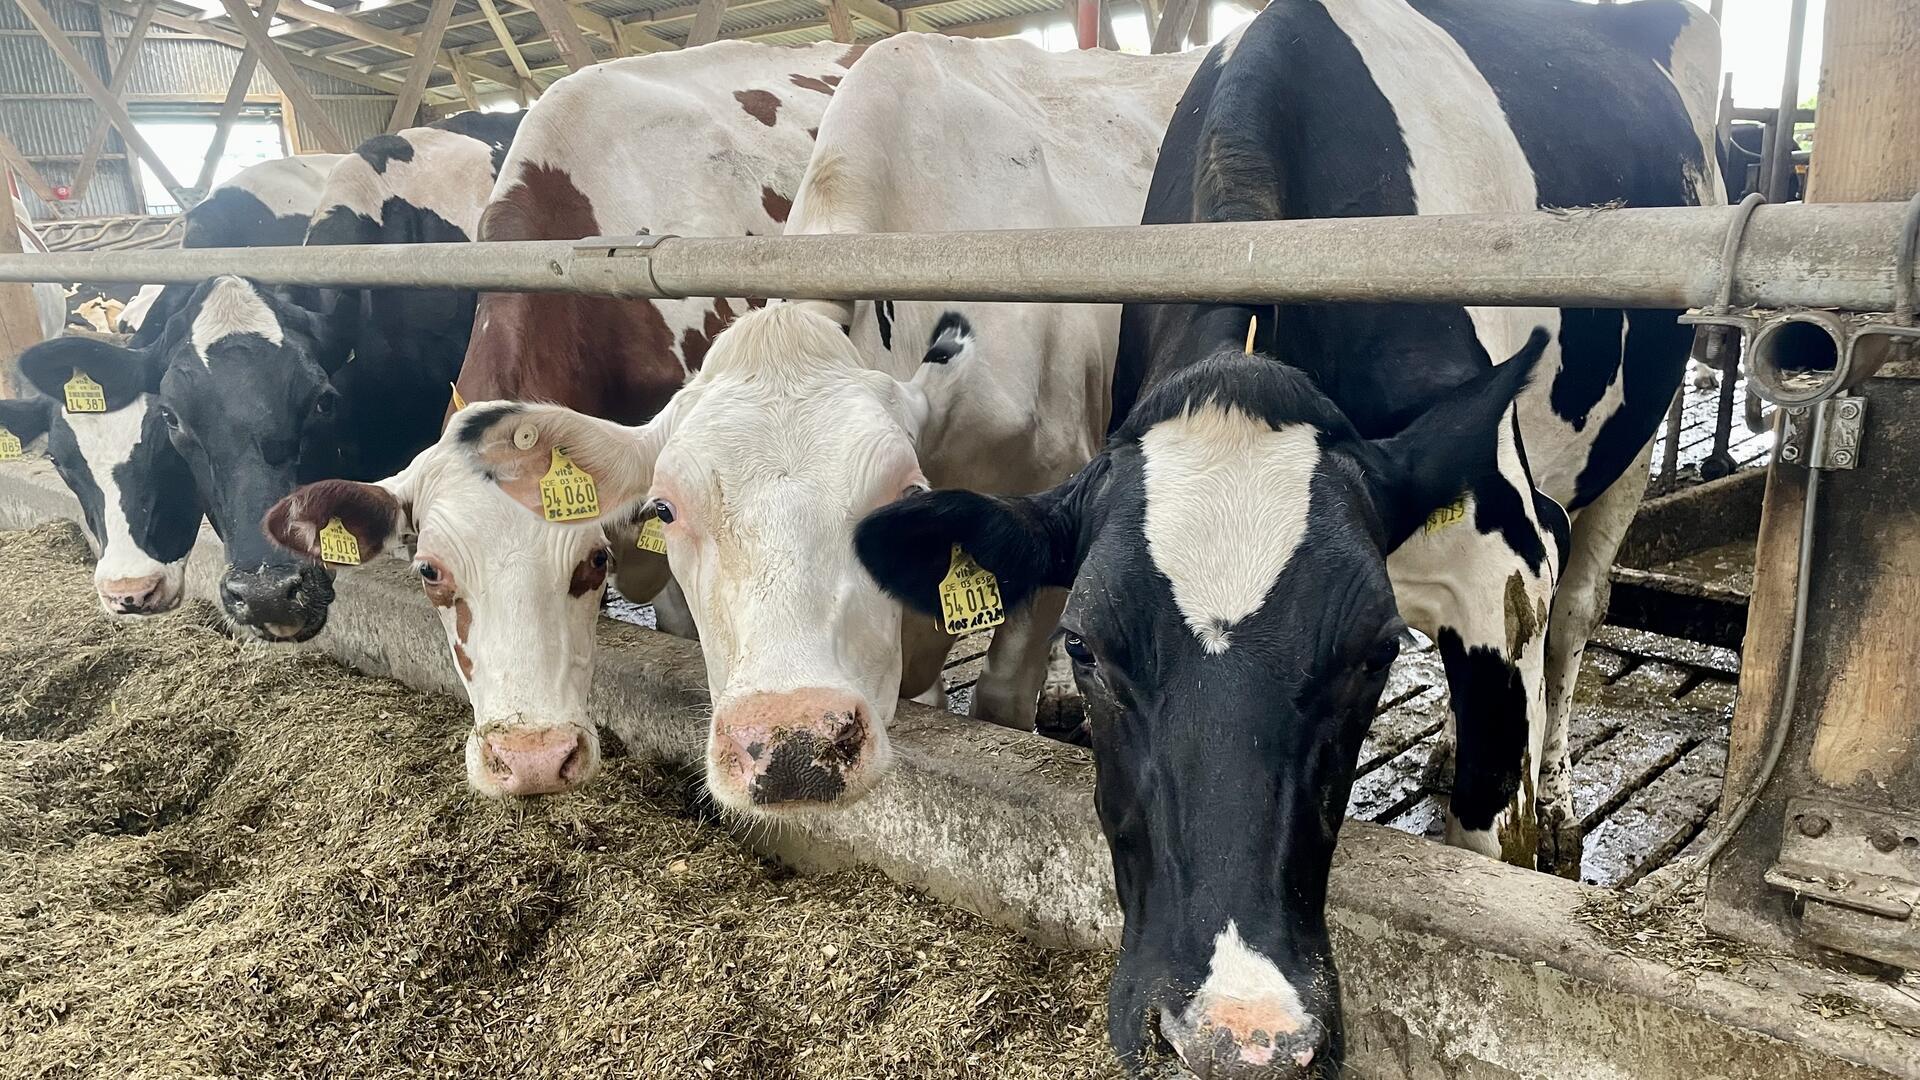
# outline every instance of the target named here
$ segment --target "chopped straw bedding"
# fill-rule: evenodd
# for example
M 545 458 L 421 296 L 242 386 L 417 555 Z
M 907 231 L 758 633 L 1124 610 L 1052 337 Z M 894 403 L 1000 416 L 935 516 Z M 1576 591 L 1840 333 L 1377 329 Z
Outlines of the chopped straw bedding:
M 460 749 L 470 720 L 464 703 L 355 674 L 323 658 L 231 642 L 206 606 L 133 625 L 108 624 L 96 613 L 80 533 L 65 524 L 0 535 L 0 1077 L 195 1077 L 210 1076 L 1071 1077 L 1115 1075 L 1102 1033 L 1107 957 L 1043 950 L 864 870 L 800 878 L 754 855 L 696 813 L 691 785 L 631 757 L 616 757 L 587 793 L 512 806 L 480 800 L 466 790 Z

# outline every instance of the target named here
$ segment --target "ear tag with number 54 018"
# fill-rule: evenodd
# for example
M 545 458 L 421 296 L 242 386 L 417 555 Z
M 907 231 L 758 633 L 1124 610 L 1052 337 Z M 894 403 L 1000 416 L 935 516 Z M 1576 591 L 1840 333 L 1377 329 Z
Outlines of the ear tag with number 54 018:
M 106 403 L 102 386 L 77 368 L 64 386 L 64 391 L 66 411 L 70 413 L 102 413 L 106 411 Z
M 335 516 L 318 533 L 320 557 L 324 563 L 351 566 L 359 566 L 362 560 L 360 547 L 356 537 L 345 527 L 339 518 Z
M 595 518 L 600 513 L 596 483 L 590 474 L 573 463 L 561 448 L 556 446 L 551 449 L 550 467 L 539 484 L 545 519 L 552 522 L 569 522 Z
M 641 550 L 663 555 L 667 552 L 662 525 L 657 517 L 648 517 L 642 525 L 636 540 L 636 547 Z
M 958 635 L 984 630 L 1005 622 L 1005 612 L 998 581 L 995 575 L 979 565 L 956 543 L 952 547 L 949 570 L 939 586 L 943 628 L 950 634 Z
M 0 426 L 0 461 L 19 460 L 23 455 L 22 441 L 8 429 Z

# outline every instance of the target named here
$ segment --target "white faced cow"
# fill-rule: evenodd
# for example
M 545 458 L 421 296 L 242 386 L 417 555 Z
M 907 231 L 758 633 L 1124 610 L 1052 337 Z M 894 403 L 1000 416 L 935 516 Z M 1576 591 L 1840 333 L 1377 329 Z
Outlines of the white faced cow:
M 133 342 L 79 336 L 29 349 L 20 360 L 22 375 L 37 394 L 18 401 L 0 401 L 0 424 L 24 440 L 44 431 L 50 458 L 82 506 L 88 536 L 98 555 L 94 583 L 104 612 L 114 617 L 139 617 L 173 610 L 183 594 L 185 561 L 202 519 L 200 499 L 187 466 L 170 442 L 152 389 L 126 376 L 122 361 Z M 263 162 L 242 171 L 186 213 L 184 247 L 296 245 L 319 201 L 327 170 L 341 159 L 338 155 L 314 155 Z M 154 339 L 192 293 L 192 288 L 148 286 L 140 294 L 145 303 L 122 311 L 122 322 L 134 330 L 151 326 Z M 97 413 L 66 410 L 65 386 L 78 371 L 103 386 L 105 411 Z
M 949 637 L 924 620 L 908 623 L 854 562 L 849 539 L 860 514 L 938 479 L 1020 492 L 1072 471 L 1096 448 L 1105 423 L 1116 310 L 1105 306 L 883 304 L 783 305 L 744 316 L 715 341 L 698 376 L 650 423 L 633 429 L 546 406 L 491 406 L 455 423 L 452 444 L 517 500 L 538 507 L 539 455 L 561 445 L 600 480 L 606 515 L 617 522 L 639 510 L 661 522 L 669 557 L 698 625 L 715 707 L 707 781 L 722 804 L 748 811 L 804 810 L 858 797 L 881 776 L 888 758 L 885 728 L 901 695 L 935 691 Z M 789 223 L 789 231 L 911 231 L 977 227 L 1116 224 L 1136 216 L 1150 178 L 1154 144 L 1197 58 L 1046 53 L 1022 42 L 900 35 L 868 49 L 834 96 Z M 976 714 L 1030 728 L 1055 607 L 1037 606 L 1000 630 L 976 699 Z
M 529 795 L 562 790 L 588 780 L 599 766 L 598 738 L 585 713 L 594 627 L 608 566 L 617 562 L 628 595 L 651 596 L 665 573 L 633 569 L 665 561 L 633 547 L 636 526 L 609 513 L 580 525 L 551 525 L 531 517 L 471 467 L 468 453 L 450 433 L 398 474 L 370 485 L 333 481 L 309 485 L 276 507 L 268 523 L 274 540 L 309 558 L 317 555 L 316 531 L 337 515 L 357 535 L 366 560 L 407 538 L 428 597 L 440 610 L 451 650 L 474 707 L 474 728 L 467 745 L 470 783 L 487 795 Z M 601 63 L 557 81 L 528 111 L 482 221 L 483 240 L 558 239 L 627 234 L 742 235 L 779 233 L 803 173 L 827 102 L 858 51 L 837 44 L 787 48 L 721 41 L 701 48 Z M 703 362 L 712 335 L 758 300 L 697 299 L 652 301 L 537 294 L 484 294 L 458 386 L 467 400 L 510 395 L 562 403 L 624 422 L 642 422 L 656 413 Z
M 1049 586 L 1073 586 L 1062 624 L 1091 719 L 1099 808 L 1126 922 L 1109 1004 L 1109 1037 L 1130 1064 L 1157 1032 L 1201 1078 L 1298 1078 L 1337 1075 L 1343 1051 L 1339 991 L 1323 913 L 1329 867 L 1361 744 L 1405 622 L 1435 638 L 1445 665 L 1459 746 L 1448 830 L 1453 842 L 1528 865 L 1568 818 L 1565 723 L 1582 647 L 1604 604 L 1608 567 L 1647 480 L 1646 448 L 1681 378 L 1691 336 L 1672 311 L 1524 310 L 1408 305 L 1130 306 L 1123 321 L 1115 409 L 1122 422 L 1101 457 L 1055 489 L 1021 500 L 939 491 L 878 510 L 858 533 L 862 561 L 895 596 L 926 608 L 952 545 L 962 544 L 1017 598 Z M 1181 103 L 1160 155 L 1146 222 L 1503 212 L 1613 203 L 1656 207 L 1721 201 L 1711 138 L 1718 34 L 1699 10 L 1667 0 L 1609 6 L 1540 0 L 1279 0 L 1212 52 Z M 1251 316 L 1260 357 L 1240 355 Z

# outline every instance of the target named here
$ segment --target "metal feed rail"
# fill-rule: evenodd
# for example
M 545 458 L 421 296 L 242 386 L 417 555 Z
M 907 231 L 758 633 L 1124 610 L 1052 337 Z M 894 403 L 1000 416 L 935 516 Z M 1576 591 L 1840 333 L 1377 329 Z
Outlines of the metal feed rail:
M 1731 207 L 1687 207 L 972 232 L 724 238 L 658 237 L 365 247 L 217 249 L 0 256 L 0 281 L 188 282 L 234 273 L 272 284 L 355 287 L 415 286 L 641 297 L 724 296 L 1025 301 L 1424 302 L 1522 306 L 1703 307 L 1719 298 Z M 1754 213 L 1740 245 L 1731 295 L 1733 305 L 1885 311 L 1894 307 L 1895 253 L 1905 207 L 1886 203 L 1762 206 Z

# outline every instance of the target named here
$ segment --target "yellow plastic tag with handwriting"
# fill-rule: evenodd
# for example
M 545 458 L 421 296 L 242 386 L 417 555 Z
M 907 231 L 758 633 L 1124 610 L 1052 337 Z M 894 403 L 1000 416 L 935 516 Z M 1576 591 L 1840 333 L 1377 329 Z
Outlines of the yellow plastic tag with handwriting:
M 324 563 L 351 566 L 359 566 L 362 560 L 360 547 L 356 538 L 337 517 L 332 519 L 318 533 L 320 556 Z
M 572 462 L 559 446 L 551 449 L 551 466 L 539 484 L 545 519 L 554 522 L 568 522 L 595 518 L 600 512 L 596 485 L 592 476 Z
M 1466 516 L 1466 503 L 1467 497 L 1463 494 L 1453 503 L 1433 511 L 1426 520 L 1423 528 L 1424 534 L 1432 534 L 1464 520 Z
M 980 566 L 955 543 L 952 548 L 949 572 L 939 584 L 943 626 L 948 634 L 959 635 L 984 630 L 1005 622 L 1005 612 L 997 577 Z
M 0 461 L 18 460 L 23 456 L 21 440 L 5 427 L 0 427 Z
M 66 410 L 70 413 L 105 413 L 106 405 L 103 388 L 83 372 L 76 370 L 64 386 Z
M 657 517 L 649 517 L 642 525 L 635 544 L 638 549 L 664 555 L 667 551 L 662 524 Z

